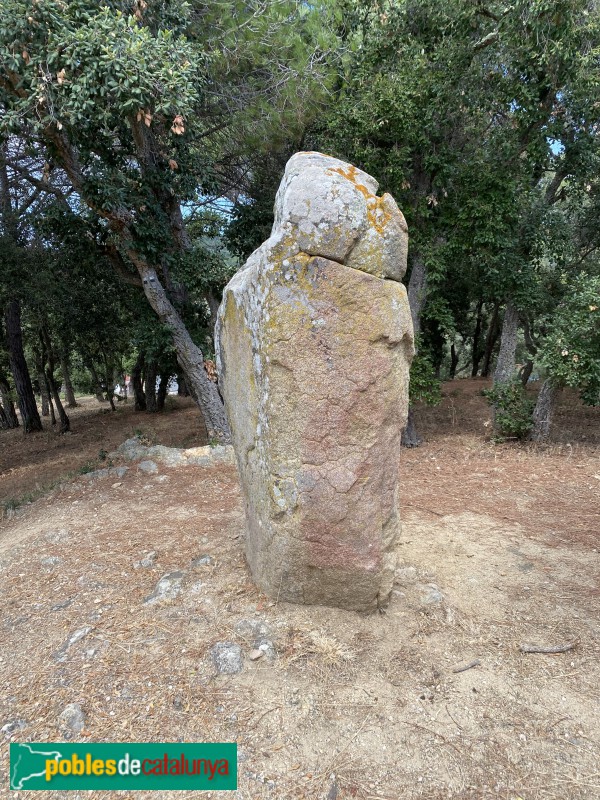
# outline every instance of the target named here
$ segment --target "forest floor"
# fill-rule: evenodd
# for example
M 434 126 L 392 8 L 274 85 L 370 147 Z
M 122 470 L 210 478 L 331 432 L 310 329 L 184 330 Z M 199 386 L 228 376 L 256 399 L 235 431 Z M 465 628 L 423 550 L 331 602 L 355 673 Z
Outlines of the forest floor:
M 135 413 L 133 402 L 116 403 L 116 411 L 112 412 L 107 404 L 101 404 L 92 396 L 77 396 L 78 408 L 67 410 L 71 423 L 71 431 L 63 436 L 52 429 L 48 418 L 43 418 L 44 431 L 24 437 L 21 429 L 0 432 L 0 510 L 4 506 L 13 507 L 43 494 L 64 481 L 66 476 L 72 477 L 101 467 L 107 453 L 115 449 L 125 440 L 136 435 L 144 435 L 148 440 L 171 447 L 188 448 L 207 443 L 205 429 L 194 402 L 189 398 L 167 396 L 165 406 L 165 412 L 157 414 Z
M 134 461 L 122 478 L 72 476 L 30 503 L 10 503 L 0 524 L 0 589 L 3 601 L 0 646 L 0 726 L 13 725 L 0 736 L 0 796 L 25 799 L 39 794 L 8 791 L 8 741 L 61 741 L 64 737 L 60 714 L 69 703 L 81 704 L 86 725 L 74 741 L 238 741 L 239 800 L 386 800 L 441 799 L 570 800 L 600 798 L 600 567 L 600 413 L 582 408 L 571 394 L 563 394 L 551 443 L 544 447 L 489 442 L 489 410 L 479 393 L 483 382 L 466 380 L 445 385 L 442 405 L 418 411 L 418 424 L 428 441 L 402 456 L 403 525 L 396 585 L 386 614 L 364 615 L 330 608 L 297 606 L 268 599 L 253 586 L 243 555 L 244 517 L 236 471 L 228 465 L 166 467 L 147 475 Z M 171 412 L 153 417 L 121 409 L 113 416 L 84 407 L 66 444 L 52 433 L 24 439 L 0 431 L 0 497 L 16 498 L 37 491 L 115 447 L 138 429 L 152 442 L 189 447 L 202 443 L 197 412 L 178 398 Z M 245 665 L 239 674 L 217 675 L 209 650 L 217 641 L 241 645 Z M 162 576 L 179 572 L 179 593 L 160 604 L 145 604 Z M 81 792 L 81 798 L 153 800 L 157 793 Z M 562 654 L 525 654 L 518 649 L 525 644 L 574 646 Z M 272 655 L 250 660 L 257 635 L 273 643 Z M 161 798 L 215 798 L 220 792 L 160 792 Z M 146 567 L 138 563 L 153 550 Z M 78 791 L 63 797 L 80 800 Z

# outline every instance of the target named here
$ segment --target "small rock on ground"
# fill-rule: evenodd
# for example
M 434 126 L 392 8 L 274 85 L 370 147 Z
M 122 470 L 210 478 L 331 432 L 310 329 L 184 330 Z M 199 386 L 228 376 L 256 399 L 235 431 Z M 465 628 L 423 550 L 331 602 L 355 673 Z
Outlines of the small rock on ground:
M 64 662 L 67 657 L 67 652 L 70 648 L 73 645 L 87 636 L 92 629 L 92 626 L 84 626 L 73 633 L 63 644 L 55 654 L 55 659 L 59 662 Z
M 241 672 L 243 668 L 243 659 L 241 647 L 235 643 L 229 642 L 217 642 L 211 649 L 211 658 L 219 674 L 235 674 Z
M 150 460 L 143 460 L 138 465 L 138 469 L 147 474 L 154 474 L 158 472 L 158 468 L 155 462 Z
M 143 567 L 144 568 L 148 568 L 152 567 L 155 563 L 158 557 L 157 551 L 149 551 L 138 563 L 137 561 L 134 565 L 135 568 Z
M 235 624 L 234 629 L 237 634 L 247 639 L 254 639 L 267 638 L 272 635 L 271 629 L 267 623 L 259 619 L 240 619 Z
M 442 603 L 444 600 L 444 596 L 438 587 L 434 584 L 420 584 L 419 589 L 421 602 L 425 605 L 432 605 Z
M 59 716 L 58 720 L 61 731 L 66 736 L 73 734 L 79 734 L 85 728 L 85 715 L 81 707 L 78 703 L 73 703 L 66 706 Z
M 206 566 L 210 566 L 214 565 L 215 561 L 210 555 L 205 554 L 197 558 L 193 559 L 191 563 L 193 567 Z
M 4 725 L 0 728 L 0 731 L 9 737 L 18 732 L 26 728 L 27 724 L 24 720 L 18 719 L 20 720 L 15 720 Z
M 184 574 L 182 571 L 176 571 L 165 575 L 159 580 L 154 590 L 144 601 L 145 606 L 175 599 L 181 593 L 181 584 Z
M 62 563 L 62 559 L 56 556 L 48 556 L 41 558 L 40 562 L 42 566 L 47 567 L 52 567 L 57 566 Z
M 418 576 L 416 568 L 413 566 L 404 566 L 396 568 L 395 577 L 397 583 L 401 585 L 414 584 L 417 580 Z

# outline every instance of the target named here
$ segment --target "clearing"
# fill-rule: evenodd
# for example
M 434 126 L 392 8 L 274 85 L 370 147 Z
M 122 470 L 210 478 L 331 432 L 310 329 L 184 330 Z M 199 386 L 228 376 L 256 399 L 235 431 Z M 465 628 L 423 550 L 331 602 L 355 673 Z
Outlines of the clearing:
M 457 381 L 444 386 L 444 401 L 437 409 L 421 409 L 418 421 L 428 443 L 403 455 L 403 529 L 399 546 L 400 566 L 392 601 L 385 614 L 365 615 L 328 608 L 295 606 L 266 598 L 253 586 L 243 556 L 244 517 L 235 468 L 226 464 L 169 467 L 157 461 L 158 472 L 148 475 L 133 462 L 122 478 L 76 476 L 16 511 L 11 505 L 0 526 L 0 583 L 4 607 L 0 653 L 0 727 L 15 722 L 12 741 L 56 741 L 62 739 L 58 716 L 69 703 L 79 703 L 86 715 L 82 741 L 237 741 L 239 750 L 239 800 L 382 800 L 443 799 L 574 800 L 600 797 L 600 660 L 599 526 L 600 514 L 600 431 L 598 410 L 583 409 L 569 393 L 562 397 L 555 440 L 547 447 L 495 445 L 485 439 L 490 414 L 480 393 L 483 381 Z M 47 434 L 24 441 L 18 434 L 2 432 L 2 497 L 19 497 L 98 457 L 140 428 L 151 442 L 189 447 L 203 443 L 198 416 L 188 402 L 176 399 L 173 412 L 151 417 L 120 409 L 115 416 L 84 408 L 70 438 Z M 217 675 L 209 651 L 216 642 L 233 642 L 242 647 L 245 668 L 239 674 Z M 145 605 L 161 576 L 182 571 L 180 594 L 161 604 Z M 81 793 L 81 798 L 153 800 L 157 793 Z M 523 654 L 518 646 L 531 643 L 545 646 L 574 645 L 563 654 Z M 273 658 L 249 659 L 258 636 L 274 643 Z M 2 735 L 0 782 L 8 787 L 8 733 Z M 165 793 L 162 797 L 219 798 L 219 792 Z M 5 787 L 2 797 L 35 798 L 34 792 L 9 793 Z M 191 563 L 208 554 L 207 565 Z M 138 561 L 154 550 L 145 567 Z M 64 800 L 80 800 L 73 791 Z

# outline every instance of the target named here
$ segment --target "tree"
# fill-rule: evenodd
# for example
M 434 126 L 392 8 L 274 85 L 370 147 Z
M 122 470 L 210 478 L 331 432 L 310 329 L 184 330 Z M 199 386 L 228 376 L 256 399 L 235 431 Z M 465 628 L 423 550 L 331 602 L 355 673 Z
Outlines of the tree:
M 19 299 L 13 298 L 7 301 L 4 315 L 7 347 L 11 369 L 15 383 L 18 399 L 18 403 L 24 430 L 27 433 L 43 430 L 36 403 L 30 376 L 24 352 L 21 325 L 21 308 Z
M 214 7 L 182 1 L 160 4 L 130 3 L 50 0 L 33 6 L 21 0 L 6 0 L 0 27 L 0 82 L 1 126 L 47 152 L 48 171 L 63 170 L 71 187 L 103 224 L 107 233 L 107 249 L 114 266 L 125 280 L 140 286 L 161 323 L 168 328 L 188 388 L 201 409 L 209 436 L 228 441 L 229 431 L 220 395 L 203 370 L 203 355 L 183 320 L 185 292 L 172 277 L 181 258 L 192 249 L 181 206 L 202 201 L 202 195 L 228 185 L 243 166 L 243 139 L 254 145 L 275 122 L 284 127 L 296 124 L 301 108 L 307 112 L 313 87 L 308 78 L 323 59 L 320 42 L 312 42 L 309 22 L 317 10 L 282 1 L 264 6 L 227 2 Z M 26 177 L 37 187 L 47 188 L 48 176 L 29 173 Z M 279 43 L 278 59 L 272 59 Z
M 492 184 L 493 171 L 502 157 L 497 150 L 485 146 L 509 109 L 510 101 L 502 95 L 503 74 L 497 53 L 497 36 L 488 35 L 496 20 L 495 13 L 485 14 L 477 3 L 456 0 L 442 4 L 427 0 L 399 2 L 364 2 L 343 5 L 349 20 L 345 69 L 332 112 L 327 115 L 327 126 L 313 134 L 314 141 L 378 177 L 382 190 L 392 192 L 406 216 L 410 234 L 408 294 L 415 333 L 431 353 L 453 332 L 453 312 L 442 289 L 449 284 L 448 273 L 478 256 L 471 252 L 457 262 L 457 254 L 473 250 L 473 238 L 478 236 L 483 250 L 493 251 L 500 224 L 486 211 L 479 211 L 476 224 L 465 219 L 463 210 L 477 182 Z M 414 446 L 419 440 L 410 411 L 403 442 Z M 502 187 L 494 208 L 510 215 L 506 188 Z
M 563 288 L 565 293 L 552 318 L 549 322 L 549 330 L 540 347 L 538 357 L 539 363 L 547 370 L 547 376 L 541 388 L 533 417 L 532 439 L 540 442 L 548 436 L 551 420 L 554 395 L 560 387 L 567 386 L 578 390 L 583 402 L 588 405 L 600 405 L 600 276 L 581 273 L 572 281 L 563 275 Z

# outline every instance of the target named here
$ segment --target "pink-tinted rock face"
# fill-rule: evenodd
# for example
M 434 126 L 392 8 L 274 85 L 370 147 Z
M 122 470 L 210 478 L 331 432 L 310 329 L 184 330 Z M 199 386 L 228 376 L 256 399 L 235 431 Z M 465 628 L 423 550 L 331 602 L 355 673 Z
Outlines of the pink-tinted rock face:
M 279 193 L 273 234 L 226 287 L 217 328 L 218 366 L 246 503 L 248 526 L 246 550 L 253 577 L 264 591 L 283 600 L 331 605 L 360 610 L 386 604 L 391 589 L 395 562 L 394 546 L 399 529 L 398 504 L 400 437 L 406 418 L 408 399 L 408 372 L 413 349 L 410 315 L 404 285 L 377 274 L 403 275 L 406 250 L 405 221 L 391 199 L 385 201 L 385 223 L 372 212 L 379 207 L 374 180 L 346 164 L 319 154 L 296 154 L 289 164 Z M 368 271 L 352 268 L 332 256 L 350 261 L 365 240 L 368 244 Z M 341 207 L 327 210 L 327 204 L 319 202 L 315 217 L 313 196 L 330 198 Z M 386 239 L 379 265 L 374 259 L 376 237 Z M 331 220 L 353 221 L 348 229 L 331 227 Z M 302 159 L 307 159 L 311 179 L 303 182 Z M 307 221 L 297 218 L 303 204 L 312 215 Z M 398 240 L 398 263 L 391 264 L 394 240 Z M 309 231 L 315 230 L 316 245 L 312 248 Z M 303 238 L 295 235 L 298 224 L 304 228 Z M 293 220 L 285 212 L 292 208 Z

